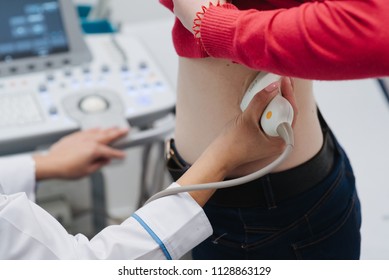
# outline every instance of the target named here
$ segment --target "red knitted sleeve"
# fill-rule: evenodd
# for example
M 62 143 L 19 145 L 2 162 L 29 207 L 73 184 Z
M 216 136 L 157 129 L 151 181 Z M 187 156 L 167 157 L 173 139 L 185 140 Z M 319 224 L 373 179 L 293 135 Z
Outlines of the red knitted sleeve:
M 170 10 L 173 11 L 174 5 L 172 1 L 173 0 L 159 0 L 160 3 Z
M 386 48 L 389 44 L 389 6 L 382 0 L 326 1 L 304 3 L 297 7 L 286 9 L 279 9 L 268 11 L 248 10 L 240 11 L 235 6 L 228 4 L 228 8 L 222 7 L 210 7 L 205 14 L 201 23 L 201 41 L 206 52 L 212 57 L 225 58 L 248 66 L 255 69 L 286 75 L 312 79 L 333 80 L 385 76 L 389 76 L 389 52 Z

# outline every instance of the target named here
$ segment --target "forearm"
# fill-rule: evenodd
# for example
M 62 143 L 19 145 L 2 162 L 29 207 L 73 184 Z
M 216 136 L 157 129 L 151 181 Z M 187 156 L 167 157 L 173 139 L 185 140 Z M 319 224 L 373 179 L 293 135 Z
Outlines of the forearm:
M 205 51 L 212 57 L 229 59 L 252 68 L 285 75 L 311 79 L 335 80 L 357 78 L 384 76 L 389 74 L 389 54 L 385 47 L 389 42 L 389 37 L 386 30 L 386 15 L 389 11 L 389 6 L 381 7 L 373 1 L 325 1 L 323 2 L 306 3 L 294 8 L 264 11 L 252 10 L 239 10 L 230 5 L 230 9 L 219 7 L 212 7 L 205 13 L 201 23 L 201 38 Z
M 190 185 L 207 183 L 211 182 L 222 181 L 225 177 L 228 171 L 227 164 L 229 160 L 223 158 L 223 153 L 218 153 L 214 147 L 205 151 L 202 155 L 181 178 L 177 182 L 179 185 L 184 186 Z M 215 191 L 214 189 L 208 189 L 210 190 L 193 191 L 189 193 L 192 197 L 200 206 L 204 206 L 205 204 Z
M 55 170 L 56 170 L 54 165 L 53 167 L 53 163 L 48 156 L 41 154 L 35 154 L 34 156 L 33 154 L 33 159 L 35 162 L 35 177 L 37 181 L 54 178 L 58 177 L 58 175 Z

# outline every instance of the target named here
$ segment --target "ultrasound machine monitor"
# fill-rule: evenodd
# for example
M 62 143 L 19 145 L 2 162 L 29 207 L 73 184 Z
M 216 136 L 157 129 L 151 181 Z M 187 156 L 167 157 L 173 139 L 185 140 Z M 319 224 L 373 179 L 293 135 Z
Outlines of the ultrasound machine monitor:
M 7 2 L 6 7 L 0 8 L 0 77 L 40 71 L 59 68 L 68 65 L 78 65 L 89 62 L 92 58 L 83 38 L 74 6 L 71 0 L 13 0 Z

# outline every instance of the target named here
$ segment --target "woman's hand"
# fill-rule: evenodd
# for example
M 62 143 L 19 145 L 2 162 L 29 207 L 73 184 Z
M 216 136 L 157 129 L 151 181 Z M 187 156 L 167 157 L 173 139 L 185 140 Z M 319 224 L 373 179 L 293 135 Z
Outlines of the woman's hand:
M 91 174 L 110 162 L 111 159 L 121 159 L 125 156 L 124 152 L 108 146 L 108 144 L 123 137 L 128 133 L 128 129 L 110 128 L 108 129 L 94 129 L 73 133 L 61 139 L 50 148 L 47 154 L 37 155 L 33 155 L 36 165 L 36 179 L 39 180 L 52 178 L 71 179 L 76 179 Z
M 211 3 L 216 6 L 218 3 L 223 4 L 229 1 L 224 0 L 173 0 L 174 6 L 173 12 L 176 16 L 181 22 L 190 32 L 194 33 L 193 29 L 194 21 L 197 18 L 196 14 L 202 11 L 202 6 L 209 7 Z

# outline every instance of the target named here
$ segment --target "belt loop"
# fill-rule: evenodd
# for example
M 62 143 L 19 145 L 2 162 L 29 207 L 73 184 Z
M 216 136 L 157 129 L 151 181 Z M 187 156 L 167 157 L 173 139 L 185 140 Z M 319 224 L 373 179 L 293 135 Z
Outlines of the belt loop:
M 267 175 L 262 178 L 263 180 L 263 190 L 265 197 L 268 210 L 277 208 L 276 200 L 275 197 L 271 183 L 269 174 Z

